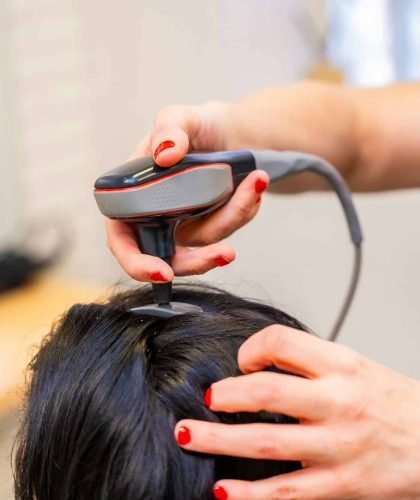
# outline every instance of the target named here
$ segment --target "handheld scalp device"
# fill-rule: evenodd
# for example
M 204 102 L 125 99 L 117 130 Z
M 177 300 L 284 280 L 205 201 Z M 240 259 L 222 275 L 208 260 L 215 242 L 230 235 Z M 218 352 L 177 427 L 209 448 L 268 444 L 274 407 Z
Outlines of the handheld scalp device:
M 170 265 L 175 252 L 175 232 L 177 224 L 182 220 L 200 216 L 216 210 L 230 199 L 242 180 L 252 171 L 258 168 L 266 171 L 273 182 L 291 175 L 309 171 L 319 174 L 329 182 L 339 198 L 344 212 L 355 249 L 355 263 L 350 288 L 330 336 L 332 340 L 336 338 L 352 302 L 360 275 L 362 234 L 357 214 L 349 191 L 340 174 L 326 161 L 316 156 L 295 152 L 237 150 L 211 153 L 195 153 L 186 155 L 179 163 L 167 169 L 157 166 L 151 157 L 132 160 L 106 173 L 96 180 L 94 195 L 100 211 L 109 218 L 122 220 L 133 225 L 142 252 L 162 258 Z M 181 314 L 202 312 L 201 308 L 191 304 L 171 302 L 172 283 L 154 284 L 153 289 L 155 304 L 131 309 L 134 313 L 151 315 L 159 317 L 171 317 Z

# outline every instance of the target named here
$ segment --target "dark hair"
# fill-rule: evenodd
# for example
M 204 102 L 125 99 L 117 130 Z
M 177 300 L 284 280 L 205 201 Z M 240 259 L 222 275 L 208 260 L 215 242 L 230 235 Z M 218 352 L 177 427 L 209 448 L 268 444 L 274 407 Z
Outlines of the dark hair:
M 304 330 L 303 326 L 290 316 L 272 307 L 243 299 L 221 291 L 201 287 L 175 287 L 174 300 L 193 303 L 201 306 L 205 312 L 164 319 L 133 315 L 127 308 L 151 302 L 150 290 L 145 288 L 118 295 L 105 304 L 75 305 L 63 317 L 46 338 L 30 366 L 31 374 L 15 458 L 15 498 L 27 500 L 164 499 L 188 500 L 212 498 L 212 486 L 215 480 L 225 477 L 253 480 L 299 469 L 301 464 L 294 462 L 263 461 L 203 455 L 180 450 L 172 433 L 176 422 L 184 417 L 229 423 L 243 422 L 297 422 L 289 417 L 264 413 L 216 414 L 206 408 L 202 396 L 210 384 L 225 377 L 239 374 L 236 359 L 238 348 L 253 333 L 273 323 L 280 323 Z

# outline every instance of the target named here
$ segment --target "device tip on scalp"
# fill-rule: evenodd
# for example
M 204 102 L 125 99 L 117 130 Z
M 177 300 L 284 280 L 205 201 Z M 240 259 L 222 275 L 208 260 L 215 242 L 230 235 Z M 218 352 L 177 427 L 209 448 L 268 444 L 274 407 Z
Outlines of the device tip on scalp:
M 317 156 L 296 152 L 238 150 L 208 153 L 189 153 L 177 164 L 168 168 L 162 168 L 155 163 L 152 157 L 140 158 L 128 162 L 106 173 L 96 180 L 94 193 L 96 201 L 102 214 L 112 219 L 118 219 L 131 224 L 135 231 L 140 249 L 144 253 L 161 258 L 170 265 L 175 252 L 175 231 L 180 221 L 197 217 L 216 210 L 230 199 L 241 182 L 251 171 L 260 168 L 268 173 L 272 182 L 295 174 L 310 171 L 322 176 L 328 181 L 338 196 L 345 214 L 351 238 L 356 250 L 353 277 L 342 308 L 329 338 L 335 340 L 350 307 L 360 275 L 362 234 L 357 214 L 349 191 L 342 177 L 332 165 Z M 155 303 L 132 309 L 133 313 L 162 317 L 170 317 L 188 313 L 199 313 L 203 310 L 196 305 L 172 302 L 172 283 L 152 283 Z
M 159 257 L 170 265 L 175 252 L 175 233 L 178 223 L 182 220 L 193 218 L 215 210 L 228 201 L 243 178 L 256 167 L 253 156 L 249 151 L 238 152 L 191 154 L 186 156 L 181 162 L 170 168 L 159 167 L 151 157 L 132 160 L 106 173 L 96 180 L 94 194 L 100 211 L 107 217 L 130 223 L 133 227 L 141 251 L 147 254 Z M 168 317 L 180 314 L 202 312 L 202 308 L 189 304 L 171 302 L 172 290 L 172 283 L 152 283 L 155 304 L 133 309 L 133 312 L 150 315 Z

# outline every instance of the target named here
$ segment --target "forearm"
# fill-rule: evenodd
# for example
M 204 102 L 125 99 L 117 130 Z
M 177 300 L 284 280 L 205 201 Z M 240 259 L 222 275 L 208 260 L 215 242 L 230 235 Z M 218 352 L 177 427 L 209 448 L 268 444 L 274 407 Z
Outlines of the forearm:
M 316 154 L 325 158 L 338 168 L 354 190 L 363 191 L 420 186 L 420 96 L 420 85 L 401 85 L 380 89 L 351 89 L 347 87 L 310 81 L 305 81 L 292 85 L 264 90 L 232 105 L 230 112 L 229 147 L 247 147 L 297 150 Z M 324 188 L 324 184 L 309 174 L 281 184 L 282 190 L 293 191 Z
M 359 191 L 396 189 L 420 187 L 420 83 L 405 83 L 382 88 L 348 90 L 352 95 L 357 111 L 357 161 L 352 169 L 348 173 L 348 181 L 353 189 Z

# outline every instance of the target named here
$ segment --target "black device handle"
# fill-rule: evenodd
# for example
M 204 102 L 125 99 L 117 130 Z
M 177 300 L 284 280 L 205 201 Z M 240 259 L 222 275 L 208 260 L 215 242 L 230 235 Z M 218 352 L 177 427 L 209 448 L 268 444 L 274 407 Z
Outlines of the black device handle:
M 134 226 L 139 246 L 144 254 L 160 257 L 161 259 L 171 266 L 172 257 L 175 253 L 174 234 L 178 221 L 171 219 L 167 220 L 153 221 L 140 224 L 135 222 Z M 171 303 L 172 287 L 172 282 L 167 283 L 153 283 L 152 286 L 155 303 L 162 305 Z

